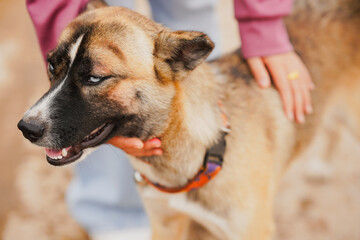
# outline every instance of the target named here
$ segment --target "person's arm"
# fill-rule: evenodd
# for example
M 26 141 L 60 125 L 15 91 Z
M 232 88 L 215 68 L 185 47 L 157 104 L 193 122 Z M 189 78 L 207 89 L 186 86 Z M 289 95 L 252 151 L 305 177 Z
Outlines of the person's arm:
M 309 74 L 305 66 L 300 59 L 295 53 L 291 44 L 284 24 L 282 18 L 290 14 L 292 9 L 292 0 L 234 0 L 235 16 L 238 22 L 242 44 L 242 51 L 243 55 L 247 60 L 254 77 L 261 87 L 269 87 L 271 80 L 270 75 L 274 83 L 279 90 L 283 102 L 285 113 L 289 119 L 295 119 L 300 123 L 305 122 L 304 113 L 312 113 L 311 101 L 309 91 L 314 88 Z M 297 79 L 289 80 L 289 74 L 294 72 L 299 73 Z
M 43 58 L 46 60 L 47 53 L 55 47 L 60 34 L 67 24 L 72 20 L 84 10 L 88 1 L 89 0 L 55 0 L 57 1 L 49 0 L 26 0 L 26 5 L 29 13 L 34 25 L 40 46 Z
M 288 37 L 286 29 L 283 22 L 282 17 L 289 15 L 292 8 L 292 0 L 235 0 L 234 4 L 235 8 L 235 16 L 238 21 L 242 46 L 242 51 L 245 58 L 257 56 L 264 56 L 282 53 L 292 51 L 293 49 Z

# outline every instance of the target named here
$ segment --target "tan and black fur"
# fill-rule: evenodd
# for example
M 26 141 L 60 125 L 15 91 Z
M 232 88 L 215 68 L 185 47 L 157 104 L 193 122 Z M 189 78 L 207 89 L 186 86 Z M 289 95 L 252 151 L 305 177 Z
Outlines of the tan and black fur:
M 182 239 L 244 239 L 270 239 L 274 230 L 272 212 L 272 207 L 278 181 L 292 159 L 310 143 L 315 133 L 324 121 L 341 122 L 360 137 L 360 43 L 358 39 L 360 28 L 360 2 L 356 0 L 338 1 L 323 1 L 298 1 L 293 15 L 286 20 L 290 35 L 295 48 L 309 69 L 316 86 L 313 96 L 314 113 L 307 118 L 306 124 L 299 125 L 287 120 L 283 112 L 280 97 L 275 88 L 261 90 L 254 81 L 244 60 L 238 52 L 223 57 L 210 63 L 203 62 L 215 46 L 205 34 L 199 32 L 171 31 L 132 11 L 122 8 L 108 7 L 87 12 L 71 22 L 62 35 L 57 48 L 49 55 L 51 88 L 37 104 L 25 114 L 23 121 L 43 125 L 43 133 L 39 138 L 31 139 L 36 144 L 50 148 L 64 148 L 77 143 L 94 129 L 107 122 L 114 125 L 110 134 L 97 145 L 116 135 L 140 138 L 146 140 L 155 137 L 161 138 L 164 155 L 131 159 L 133 166 L 152 181 L 168 187 L 180 187 L 194 176 L 202 164 L 205 151 L 219 139 L 222 125 L 221 116 L 217 103 L 221 98 L 231 125 L 231 133 L 226 137 L 227 145 L 222 172 L 202 188 L 188 193 L 174 194 L 165 194 L 147 185 L 138 186 L 151 221 L 153 236 L 155 240 Z M 102 76 L 96 84 L 89 82 L 90 76 Z

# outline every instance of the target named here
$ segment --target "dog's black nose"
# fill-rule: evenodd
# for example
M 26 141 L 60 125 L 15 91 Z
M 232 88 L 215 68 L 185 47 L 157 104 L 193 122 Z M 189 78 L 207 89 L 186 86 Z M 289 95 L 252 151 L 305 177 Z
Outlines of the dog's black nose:
M 24 120 L 20 120 L 17 126 L 22 132 L 25 138 L 26 138 L 32 142 L 35 142 L 39 140 L 42 136 L 44 131 L 44 126 L 26 122 Z

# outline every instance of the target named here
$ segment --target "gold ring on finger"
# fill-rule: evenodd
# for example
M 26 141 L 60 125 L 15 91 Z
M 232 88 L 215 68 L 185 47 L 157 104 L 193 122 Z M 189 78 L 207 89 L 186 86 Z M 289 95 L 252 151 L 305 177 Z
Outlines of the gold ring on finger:
M 294 80 L 299 78 L 299 72 L 297 71 L 293 71 L 291 72 L 287 75 L 287 79 L 290 80 Z

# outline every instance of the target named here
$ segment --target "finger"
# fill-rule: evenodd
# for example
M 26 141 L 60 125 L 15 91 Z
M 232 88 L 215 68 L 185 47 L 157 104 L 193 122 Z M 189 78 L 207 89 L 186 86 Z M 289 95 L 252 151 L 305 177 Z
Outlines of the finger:
M 312 90 L 314 90 L 315 86 L 308 71 L 306 67 L 302 62 L 300 58 L 296 55 L 295 55 L 298 59 L 299 60 L 298 63 L 300 63 L 300 69 L 299 67 L 300 72 L 299 79 L 301 84 L 303 96 L 304 104 L 304 110 L 306 114 L 309 114 L 313 112 L 311 101 L 311 97 L 310 92 Z
M 307 89 L 312 90 L 316 89 L 315 88 L 315 85 L 312 80 L 311 76 L 305 66 L 303 67 L 303 71 L 301 71 L 301 75 L 302 75 L 306 83 L 306 85 Z
M 307 87 L 309 90 L 313 90 L 315 89 L 315 85 L 312 80 L 311 76 L 306 66 L 302 61 L 298 55 L 292 55 L 295 56 L 297 59 L 297 61 L 300 65 L 300 76 L 302 76 L 306 82 Z
M 305 123 L 305 113 L 309 114 L 312 112 L 311 99 L 310 94 L 310 90 L 314 88 L 311 77 L 304 63 L 303 63 L 298 55 L 294 53 L 290 53 L 290 58 L 294 60 L 288 62 L 287 68 L 288 72 L 294 71 L 296 68 L 299 72 L 298 79 L 290 80 L 293 92 L 295 103 L 294 103 L 296 119 L 298 123 Z
M 154 139 L 151 139 L 147 141 L 144 142 L 144 149 L 149 150 L 154 148 L 158 148 L 161 147 L 161 140 L 157 138 L 152 138 Z
M 125 152 L 128 154 L 137 157 L 142 157 L 158 155 L 162 155 L 163 151 L 161 148 L 154 148 L 150 150 L 130 150 Z
M 313 90 L 315 89 L 315 85 L 309 73 L 307 72 L 309 71 L 305 71 L 305 77 L 307 80 L 307 86 L 309 90 Z
M 293 95 L 289 80 L 288 81 L 287 76 L 283 69 L 278 66 L 278 63 L 273 63 L 272 61 L 268 61 L 267 66 L 273 79 L 274 85 L 278 88 L 283 105 L 284 110 L 286 115 L 289 120 L 294 120 L 294 102 Z
M 304 111 L 304 104 L 302 87 L 300 84 L 299 79 L 293 79 L 295 80 L 290 80 L 291 82 L 292 90 L 294 98 L 294 109 L 296 121 L 301 124 L 302 124 L 305 122 Z
M 136 138 L 115 137 L 114 137 L 107 142 L 125 151 L 129 148 L 132 149 L 142 149 L 144 146 L 144 144 L 140 139 Z
M 278 87 L 282 101 L 284 110 L 286 115 L 289 120 L 293 121 L 294 119 L 294 102 L 295 100 L 289 83 L 284 82 L 281 86 Z
M 308 82 L 305 81 L 307 80 L 301 80 L 301 84 L 303 99 L 303 104 L 304 102 L 303 108 L 306 114 L 311 114 L 313 111 L 311 101 L 310 90 L 308 86 Z
M 152 155 L 162 155 L 163 154 L 163 150 L 161 148 L 157 148 L 152 150 L 151 151 Z
M 248 63 L 251 71 L 256 81 L 259 85 L 261 87 L 266 88 L 264 87 L 269 87 L 271 82 L 269 74 L 263 61 L 260 57 L 252 57 L 247 60 Z

